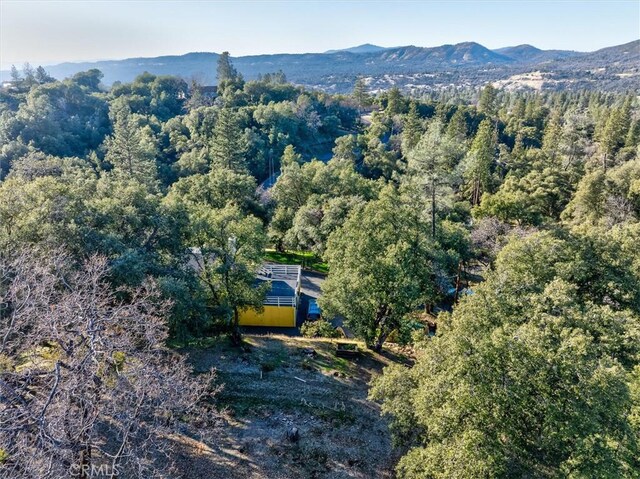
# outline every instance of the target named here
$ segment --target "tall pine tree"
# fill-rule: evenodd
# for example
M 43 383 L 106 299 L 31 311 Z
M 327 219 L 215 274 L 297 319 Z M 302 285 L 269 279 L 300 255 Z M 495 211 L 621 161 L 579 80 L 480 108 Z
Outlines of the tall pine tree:
M 494 160 L 496 150 L 495 137 L 495 132 L 492 123 L 489 119 L 485 119 L 481 123 L 474 139 L 470 150 L 467 156 L 466 167 L 464 175 L 470 186 L 471 202 L 474 205 L 479 205 L 482 193 L 490 189 L 491 181 L 491 170 Z
M 467 121 L 465 112 L 462 107 L 458 107 L 453 115 L 450 120 L 447 126 L 446 133 L 449 138 L 454 139 L 462 143 L 466 141 L 468 132 Z
M 485 115 L 490 118 L 495 118 L 497 115 L 497 91 L 492 84 L 487 84 L 481 92 L 478 104 L 478 110 Z
M 420 184 L 420 188 L 429 199 L 431 212 L 431 231 L 432 237 L 436 238 L 436 215 L 438 207 L 438 203 L 442 202 L 442 197 L 447 193 L 451 194 L 451 174 L 454 166 L 459 160 L 463 153 L 460 143 L 444 134 L 444 126 L 440 119 L 435 119 L 430 124 L 428 129 L 422 136 L 417 144 L 410 152 L 408 158 L 409 171 Z
M 153 189 L 157 187 L 157 167 L 155 159 L 157 152 L 155 141 L 150 130 L 139 125 L 140 118 L 132 114 L 127 107 L 123 107 L 112 113 L 113 121 L 113 134 L 105 140 L 106 151 L 106 161 L 112 165 L 114 174 L 124 179 L 133 179 Z
M 352 95 L 357 105 L 360 110 L 369 104 L 370 99 L 367 90 L 367 86 L 362 78 L 358 78 L 355 83 Z
M 236 171 L 244 171 L 246 167 L 246 143 L 236 115 L 231 108 L 225 107 L 220 110 L 214 129 L 214 136 L 211 148 L 212 159 L 214 164 Z
M 235 81 L 239 75 L 237 71 L 233 65 L 230 59 L 230 55 L 228 51 L 224 51 L 220 56 L 218 60 L 217 67 L 217 79 L 219 83 L 227 81 Z
M 423 132 L 421 120 L 418 111 L 416 101 L 411 101 L 408 114 L 404 117 L 402 136 L 402 150 L 404 155 L 407 155 L 418 143 Z

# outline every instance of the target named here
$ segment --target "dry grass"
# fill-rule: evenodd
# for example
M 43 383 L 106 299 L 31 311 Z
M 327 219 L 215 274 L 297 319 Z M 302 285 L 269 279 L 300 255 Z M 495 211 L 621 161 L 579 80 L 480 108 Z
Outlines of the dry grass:
M 202 438 L 184 438 L 176 442 L 180 451 L 179 464 L 185 477 L 214 479 L 257 478 L 277 479 L 314 478 L 392 478 L 395 460 L 386 423 L 380 416 L 378 405 L 367 400 L 368 384 L 373 375 L 380 373 L 383 367 L 396 359 L 393 355 L 382 356 L 368 351 L 355 360 L 337 358 L 334 353 L 336 340 L 301 338 L 274 335 L 270 336 L 247 336 L 244 348 L 234 348 L 224 340 L 210 343 L 208 347 L 186 349 L 197 371 L 206 371 L 212 366 L 217 368 L 220 379 L 225 385 L 219 397 L 219 405 L 223 410 L 223 424 L 208 431 L 202 431 Z M 287 440 L 286 433 L 293 426 L 300 430 L 300 439 L 296 444 Z

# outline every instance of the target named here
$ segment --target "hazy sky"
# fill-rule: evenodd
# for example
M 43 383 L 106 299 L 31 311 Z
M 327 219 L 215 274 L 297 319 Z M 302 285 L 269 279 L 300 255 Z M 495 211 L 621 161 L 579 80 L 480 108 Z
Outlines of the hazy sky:
M 0 64 L 4 68 L 13 63 L 20 65 L 25 61 L 38 64 L 185 53 L 192 51 L 230 51 L 233 56 L 277 52 L 315 52 L 347 47 L 369 42 L 385 46 L 413 45 L 430 46 L 474 40 L 490 48 L 529 43 L 545 49 L 554 48 L 587 51 L 640 39 L 640 0 L 570 1 L 295 1 L 117 1 L 55 1 L 0 0 Z

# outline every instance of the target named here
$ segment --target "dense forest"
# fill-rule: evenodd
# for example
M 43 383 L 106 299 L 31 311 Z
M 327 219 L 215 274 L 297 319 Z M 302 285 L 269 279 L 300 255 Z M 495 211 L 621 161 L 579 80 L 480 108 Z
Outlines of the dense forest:
M 175 77 L 142 74 L 132 82 L 103 87 L 99 70 L 90 70 L 58 82 L 42 68 L 14 72 L 14 83 L 0 91 L 0 477 L 60 478 L 105 459 L 123 477 L 173 477 L 170 453 L 162 447 L 173 431 L 201 429 L 216 409 L 221 381 L 214 372 L 194 375 L 179 347 L 195 339 L 228 335 L 230 343 L 242 347 L 239 310 L 261 306 L 265 291 L 255 287 L 255 275 L 267 249 L 307 252 L 329 270 L 319 301 L 326 318 L 339 317 L 370 350 L 380 353 L 391 341 L 414 351 L 415 364 L 391 366 L 372 382 L 370 396 L 387 416 L 400 459 L 395 472 L 399 478 L 588 477 L 636 477 L 640 476 L 640 105 L 637 94 L 591 92 L 509 93 L 490 86 L 408 98 L 395 88 L 372 96 L 360 79 L 350 95 L 334 95 L 293 86 L 280 71 L 246 82 L 224 53 L 217 64 L 217 92 Z M 331 335 L 334 328 L 325 320 L 315 333 Z

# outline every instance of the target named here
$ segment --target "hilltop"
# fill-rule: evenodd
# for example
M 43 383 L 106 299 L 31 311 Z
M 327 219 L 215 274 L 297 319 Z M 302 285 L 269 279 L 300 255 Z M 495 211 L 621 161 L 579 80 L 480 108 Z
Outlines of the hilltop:
M 367 43 L 358 46 L 340 49 L 329 50 L 323 53 L 330 54 L 342 52 L 356 53 L 369 53 L 382 51 L 388 49 L 377 45 L 369 44 L 371 43 Z

